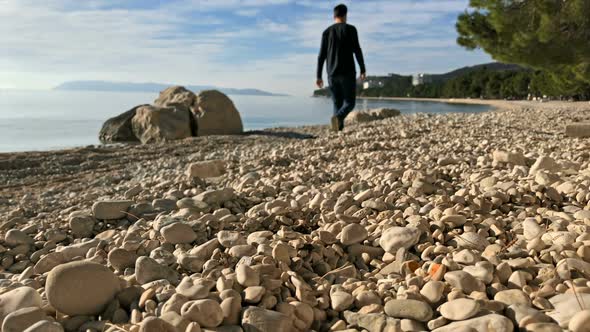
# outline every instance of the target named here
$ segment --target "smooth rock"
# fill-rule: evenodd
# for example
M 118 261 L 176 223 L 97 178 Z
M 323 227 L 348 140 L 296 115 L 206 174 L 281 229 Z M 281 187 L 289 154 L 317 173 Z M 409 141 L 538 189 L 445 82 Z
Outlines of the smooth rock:
M 421 231 L 415 228 L 411 227 L 391 227 L 383 232 L 379 242 L 380 246 L 387 252 L 395 254 L 399 248 L 403 248 L 408 249 L 417 243 L 421 235 Z
M 178 273 L 167 266 L 162 265 L 157 262 L 153 259 L 148 257 L 142 256 L 137 259 L 135 263 L 135 273 L 136 279 L 140 284 L 144 284 L 161 279 L 165 279 L 174 284 L 178 284 Z
M 346 292 L 340 291 L 336 291 L 330 295 L 332 309 L 339 312 L 347 309 L 351 307 L 354 302 L 354 297 L 350 294 Z
M 236 269 L 236 274 L 237 280 L 239 284 L 245 287 L 257 286 L 260 285 L 260 276 L 258 272 L 254 270 L 249 266 L 244 264 L 240 264 Z
M 79 238 L 83 238 L 92 236 L 94 226 L 96 222 L 95 218 L 85 213 L 81 212 L 74 212 L 69 215 L 68 220 L 70 228 L 74 237 Z
M 197 130 L 198 136 L 213 135 L 234 135 L 241 134 L 243 130 L 243 126 L 240 114 L 231 100 L 224 94 L 216 90 L 207 90 L 199 92 L 197 96 L 196 104 L 193 110 L 197 123 Z
M 367 232 L 366 228 L 358 224 L 349 224 L 342 229 L 341 234 L 341 243 L 346 246 L 361 242 L 365 240 L 368 236 L 368 232 Z
M 290 317 L 282 313 L 257 307 L 248 307 L 243 311 L 242 318 L 242 327 L 245 332 L 283 331 L 291 331 L 293 324 L 293 319 Z
M 207 299 L 199 300 L 186 302 L 181 309 L 181 316 L 184 318 L 197 323 L 202 327 L 210 328 L 219 326 L 222 322 L 224 317 L 223 311 L 219 303 L 213 300 Z
M 162 227 L 160 231 L 165 240 L 170 243 L 175 244 L 180 244 L 191 243 L 197 239 L 197 235 L 190 225 L 180 222 L 176 222 L 169 225 Z
M 113 272 L 103 265 L 87 261 L 78 261 L 60 265 L 53 269 L 49 274 L 45 285 L 47 298 L 50 304 L 59 312 L 74 316 L 79 315 L 95 315 L 101 313 L 105 308 L 107 304 L 113 300 L 120 289 L 120 282 L 117 276 Z
M 153 317 L 148 317 L 143 320 L 140 325 L 139 332 L 178 332 L 176 328 L 169 323 L 160 318 L 151 316 Z
M 44 311 L 38 307 L 31 307 L 27 308 L 23 308 L 15 311 L 7 315 L 4 319 L 2 326 L 2 332 L 20 332 L 26 329 L 36 323 L 40 321 L 48 318 Z
M 226 169 L 225 162 L 222 160 L 211 160 L 207 161 L 203 161 L 190 164 L 187 169 L 186 173 L 189 178 L 210 178 L 219 177 L 226 173 Z
M 477 291 L 481 292 L 485 291 L 485 286 L 482 281 L 477 279 L 468 273 L 463 271 L 453 271 L 447 272 L 444 276 L 444 280 L 448 282 L 451 286 L 457 288 L 461 290 L 466 294 L 470 294 L 472 292 Z
M 586 309 L 575 314 L 570 320 L 568 325 L 568 329 L 572 332 L 590 332 L 590 310 Z
M 580 307 L 580 303 L 590 303 L 590 294 L 582 293 L 578 293 L 577 296 L 574 294 L 567 294 L 559 294 L 549 298 L 549 301 L 554 308 L 555 309 L 545 313 L 552 318 L 558 323 L 560 327 L 564 328 L 568 328 L 569 323 L 572 317 L 584 309 Z
M 29 245 L 34 243 L 34 239 L 32 238 L 27 234 L 19 230 L 13 229 L 7 232 L 4 240 L 6 244 L 10 247 L 16 247 L 24 244 Z
M 425 322 L 429 321 L 433 316 L 433 312 L 431 307 L 427 303 L 420 301 L 408 299 L 395 299 L 389 301 L 385 303 L 384 310 L 386 314 L 392 317 L 397 318 L 404 318 L 413 319 L 418 321 Z
M 504 303 L 508 306 L 516 304 L 526 305 L 527 306 L 531 306 L 531 300 L 529 296 L 520 289 L 512 289 L 508 290 L 504 290 L 499 292 L 494 296 L 494 300 Z
M 113 220 L 125 218 L 127 215 L 126 213 L 131 205 L 133 204 L 133 201 L 125 200 L 116 201 L 118 200 L 113 200 L 111 201 L 103 201 L 95 202 L 92 207 L 92 211 L 95 218 L 101 220 Z
M 469 331 L 486 332 L 510 332 L 514 331 L 513 323 L 507 318 L 503 316 L 495 314 L 490 314 L 488 315 L 482 316 L 462 321 L 454 322 L 434 330 L 432 332 L 448 332 L 467 331 L 467 328 Z
M 0 324 L 2 324 L 6 316 L 13 312 L 23 308 L 36 307 L 42 307 L 42 301 L 41 297 L 38 292 L 34 289 L 30 287 L 24 286 L 26 287 L 20 287 L 7 292 L 0 295 Z
M 474 300 L 464 298 L 466 299 L 458 299 L 447 302 L 441 305 L 439 309 L 442 316 L 448 320 L 457 321 L 466 320 L 475 316 L 480 310 L 480 305 Z

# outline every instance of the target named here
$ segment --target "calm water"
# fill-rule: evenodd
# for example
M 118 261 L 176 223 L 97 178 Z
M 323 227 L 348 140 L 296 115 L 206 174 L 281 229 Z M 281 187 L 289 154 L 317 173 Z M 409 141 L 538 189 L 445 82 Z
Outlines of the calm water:
M 152 102 L 157 96 L 152 93 L 75 92 L 59 91 L 20 91 L 0 90 L 0 152 L 46 150 L 98 144 L 98 133 L 104 121 L 137 105 Z M 246 130 L 261 129 L 272 127 L 327 124 L 332 111 L 330 100 L 325 98 L 293 97 L 230 96 L 240 111 Z M 390 107 L 398 109 L 405 113 L 425 112 L 430 113 L 471 112 L 481 112 L 489 110 L 489 106 L 469 105 L 455 105 L 431 102 L 369 100 L 359 100 L 357 109 L 366 109 L 384 107 Z

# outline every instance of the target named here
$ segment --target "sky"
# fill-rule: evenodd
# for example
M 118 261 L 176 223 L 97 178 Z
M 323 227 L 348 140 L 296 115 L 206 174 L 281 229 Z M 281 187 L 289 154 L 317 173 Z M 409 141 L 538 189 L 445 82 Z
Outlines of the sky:
M 322 31 L 332 24 L 332 8 L 340 2 L 349 5 L 349 23 L 357 27 L 369 75 L 428 73 L 443 73 L 463 66 L 491 62 L 491 58 L 480 51 L 468 51 L 456 45 L 455 23 L 458 14 L 466 9 L 468 0 L 354 0 L 349 1 L 309 0 L 0 0 L 0 89 L 49 89 L 65 81 L 88 80 L 171 83 L 185 85 L 209 85 L 232 88 L 256 88 L 268 91 L 296 95 L 310 95 L 314 88 L 317 57 Z

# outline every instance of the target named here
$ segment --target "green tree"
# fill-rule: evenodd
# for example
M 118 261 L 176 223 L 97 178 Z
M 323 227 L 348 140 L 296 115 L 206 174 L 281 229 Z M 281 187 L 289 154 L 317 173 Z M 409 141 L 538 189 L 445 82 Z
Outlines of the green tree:
M 470 0 L 470 9 L 458 17 L 457 28 L 459 34 L 458 43 L 469 49 L 481 48 L 495 59 L 507 63 L 514 63 L 534 68 L 548 73 L 547 79 L 551 80 L 554 86 L 551 88 L 558 94 L 584 93 L 590 84 L 590 7 L 590 0 Z

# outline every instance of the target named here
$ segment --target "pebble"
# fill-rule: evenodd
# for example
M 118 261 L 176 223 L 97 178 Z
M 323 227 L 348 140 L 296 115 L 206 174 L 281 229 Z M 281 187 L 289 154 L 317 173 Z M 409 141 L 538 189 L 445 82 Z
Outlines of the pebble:
M 494 296 L 494 300 L 503 303 L 507 306 L 518 304 L 527 306 L 531 306 L 531 300 L 529 296 L 521 290 L 517 289 L 513 289 L 509 290 L 504 290 L 499 292 Z
M 568 325 L 568 329 L 572 332 L 589 332 L 590 330 L 590 310 L 582 310 L 574 315 L 570 320 Z
M 259 273 L 252 269 L 251 267 L 244 264 L 242 264 L 237 267 L 236 272 L 237 282 L 241 285 L 245 287 L 257 286 L 260 285 L 260 277 Z
M 436 303 L 442 299 L 445 287 L 445 283 L 438 281 L 428 281 L 422 288 L 419 293 L 424 296 L 427 301 L 431 303 Z
M 429 305 L 424 302 L 415 300 L 408 299 L 404 300 L 396 300 L 391 300 L 385 303 L 384 310 L 386 314 L 392 317 L 397 318 L 406 318 L 413 319 L 418 321 L 425 322 L 429 321 L 433 317 L 433 313 L 432 309 Z
M 170 243 L 175 244 L 180 244 L 191 243 L 197 239 L 197 235 L 194 231 L 191 226 L 185 223 L 180 222 L 176 222 L 166 226 L 162 227 L 160 231 L 165 240 Z
M 42 301 L 41 297 L 38 292 L 34 289 L 30 287 L 21 287 L 11 290 L 0 295 L 0 327 L 3 323 L 6 316 L 20 309 L 34 307 L 38 307 L 38 308 L 42 306 Z
M 365 240 L 368 236 L 368 232 L 367 232 L 366 228 L 358 224 L 349 224 L 342 229 L 341 236 L 341 243 L 346 246 L 358 243 L 360 243 Z
M 287 331 L 291 329 L 293 325 L 293 319 L 285 314 L 279 312 L 257 307 L 248 307 L 243 311 L 242 318 L 242 326 L 245 332 L 264 331 Z
M 103 265 L 88 261 L 78 261 L 59 265 L 52 270 L 47 277 L 46 286 L 46 293 L 49 303 L 59 312 L 73 316 L 78 315 L 95 315 L 101 313 L 105 308 L 109 302 L 113 300 L 115 296 L 120 289 L 120 283 L 118 278 L 113 272 Z
M 198 323 L 200 327 L 211 328 L 216 327 L 220 325 L 224 318 L 224 313 L 219 303 L 213 300 L 207 299 L 199 300 L 186 302 L 181 309 L 181 316 L 190 321 Z
M 354 297 L 350 294 L 346 292 L 340 291 L 336 291 L 330 295 L 332 309 L 339 312 L 347 309 L 351 307 L 354 302 Z
M 383 232 L 379 243 L 382 248 L 387 252 L 395 254 L 399 248 L 403 248 L 408 249 L 417 243 L 421 234 L 420 230 L 412 227 L 391 227 Z
M 523 221 L 522 226 L 523 226 L 524 236 L 526 240 L 532 240 L 543 235 L 544 231 L 540 225 L 536 222 L 534 218 L 528 218 Z
M 108 257 L 108 261 L 112 267 L 119 271 L 123 271 L 124 269 L 134 267 L 138 256 L 134 253 L 124 249 L 120 248 L 116 248 L 109 252 Z
M 485 286 L 482 281 L 477 279 L 468 273 L 463 271 L 450 271 L 445 274 L 444 278 L 451 286 L 462 290 L 465 294 L 469 294 L 473 292 L 481 292 L 485 291 Z
M 96 202 L 92 205 L 92 209 L 93 215 L 96 219 L 103 220 L 114 220 L 124 218 L 128 215 L 126 213 L 133 203 L 133 201 L 127 200 L 121 200 L 119 201 L 115 200 L 110 201 L 102 201 Z
M 510 332 L 514 331 L 513 323 L 507 318 L 503 316 L 495 314 L 490 314 L 462 321 L 454 322 L 434 330 L 434 332 L 444 332 L 467 331 L 467 328 L 469 331 L 486 332 Z
M 140 325 L 139 332 L 177 332 L 177 329 L 169 323 L 162 319 L 157 317 L 148 317 L 142 321 Z
M 186 173 L 189 178 L 196 178 L 194 177 L 203 178 L 210 178 L 222 176 L 226 171 L 225 161 L 220 160 L 210 160 L 206 161 L 198 162 L 190 164 L 187 168 Z
M 141 284 L 145 284 L 154 281 L 164 279 L 168 281 L 173 284 L 176 284 L 178 281 L 178 273 L 167 266 L 162 265 L 153 259 L 149 257 L 142 256 L 137 259 L 135 263 L 135 276 L 137 281 Z
M 447 319 L 453 321 L 457 321 L 466 320 L 475 316 L 480 310 L 480 305 L 475 301 L 471 299 L 457 299 L 445 303 L 440 306 L 439 310 L 442 316 Z
M 552 318 L 558 323 L 560 327 L 564 328 L 568 328 L 570 320 L 578 313 L 582 310 L 579 303 L 590 303 L 590 294 L 580 293 L 576 295 L 574 294 L 558 294 L 549 298 L 549 302 L 554 309 L 547 312 L 546 314 Z
M 96 221 L 93 216 L 87 214 L 82 212 L 72 212 L 68 218 L 69 225 L 73 235 L 77 238 L 83 238 L 92 236 L 93 231 Z
M 4 240 L 6 244 L 10 247 L 16 247 L 20 245 L 28 245 L 33 244 L 34 240 L 33 238 L 32 238 L 27 234 L 19 230 L 13 229 L 8 231 L 5 235 L 5 239 Z
M 2 332 L 19 332 L 24 330 L 36 323 L 40 321 L 44 320 L 48 318 L 44 311 L 38 307 L 30 307 L 17 310 L 7 315 L 4 319 L 2 326 Z

